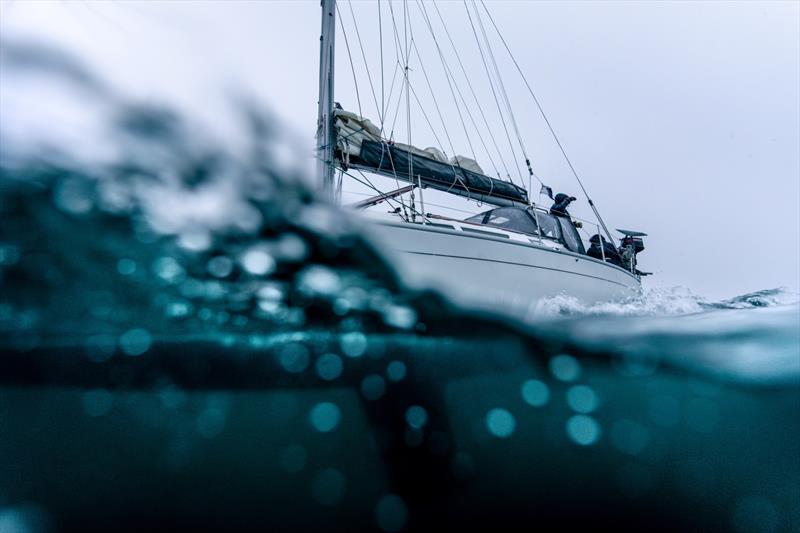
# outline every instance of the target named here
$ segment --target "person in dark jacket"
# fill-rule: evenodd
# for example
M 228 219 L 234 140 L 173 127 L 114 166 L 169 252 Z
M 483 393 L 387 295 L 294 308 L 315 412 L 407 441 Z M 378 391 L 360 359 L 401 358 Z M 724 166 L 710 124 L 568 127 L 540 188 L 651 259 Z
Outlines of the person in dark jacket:
M 561 217 L 570 218 L 570 214 L 567 210 L 567 208 L 571 202 L 576 201 L 576 198 L 568 196 L 562 193 L 556 195 L 554 200 L 555 202 L 550 209 L 550 214 Z
M 603 253 L 605 256 L 605 260 L 618 266 L 622 266 L 622 259 L 618 251 L 614 245 L 610 243 L 604 238 L 598 234 L 596 234 L 590 238 L 591 245 L 587 252 L 588 256 L 603 260 Z M 603 249 L 601 250 L 601 240 Z

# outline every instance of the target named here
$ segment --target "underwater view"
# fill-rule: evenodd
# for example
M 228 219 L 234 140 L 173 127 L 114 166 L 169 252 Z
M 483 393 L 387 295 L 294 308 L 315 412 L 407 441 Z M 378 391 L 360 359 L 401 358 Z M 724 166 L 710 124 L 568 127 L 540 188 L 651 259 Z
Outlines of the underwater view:
M 41 44 L 2 42 L 0 149 L 0 532 L 195 530 L 327 531 L 520 530 L 728 531 L 767 533 L 800 530 L 800 296 L 788 288 L 770 288 L 726 299 L 707 299 L 688 287 L 647 287 L 622 302 L 587 304 L 567 294 L 532 302 L 524 313 L 505 314 L 453 303 L 445 292 L 412 284 L 359 219 L 319 194 L 307 169 L 308 149 L 287 136 L 275 115 L 246 97 L 232 100 L 229 111 L 238 131 L 223 141 L 214 128 L 164 103 L 129 100 L 75 58 Z M 68 113 L 70 128 L 58 127 L 57 113 Z

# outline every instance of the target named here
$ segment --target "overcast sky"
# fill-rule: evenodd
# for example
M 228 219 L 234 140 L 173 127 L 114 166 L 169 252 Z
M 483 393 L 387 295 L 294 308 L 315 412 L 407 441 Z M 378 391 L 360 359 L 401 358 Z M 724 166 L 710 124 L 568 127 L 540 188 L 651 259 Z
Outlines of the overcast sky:
M 543 105 L 574 164 L 609 226 L 649 232 L 640 266 L 657 274 L 646 281 L 650 286 L 683 286 L 714 299 L 777 286 L 800 288 L 800 2 L 535 2 L 490 0 L 487 5 Z M 31 2 L 1 0 L 0 30 L 4 39 L 37 38 L 73 52 L 128 95 L 176 105 L 194 117 L 223 129 L 228 114 L 221 93 L 246 92 L 274 111 L 311 148 L 315 129 L 319 48 L 319 3 L 315 1 Z M 538 175 L 556 190 L 571 193 L 582 201 L 573 213 L 589 218 L 588 206 L 485 14 L 484 20 L 524 143 Z M 470 155 L 470 140 L 480 165 L 490 172 L 493 166 L 470 123 L 464 132 L 433 41 L 416 0 L 408 3 L 410 25 L 456 152 Z M 376 1 L 354 1 L 352 5 L 376 95 L 373 100 L 348 1 L 339 4 L 355 65 L 362 111 L 378 124 L 381 101 L 380 39 Z M 462 1 L 438 3 L 507 166 L 516 169 Z M 353 111 L 358 107 L 343 34 L 338 28 L 336 99 Z M 451 153 L 415 52 L 410 62 L 411 82 L 447 153 Z M 433 6 L 425 2 L 437 39 L 476 120 L 482 121 Z M 386 101 L 396 60 L 390 12 L 383 3 L 384 97 Z M 438 145 L 418 106 L 412 105 L 412 143 L 419 146 Z M 407 141 L 404 106 L 395 124 L 395 138 Z M 402 34 L 403 1 L 394 1 L 395 18 Z M 485 128 L 482 132 L 498 167 L 502 165 Z M 385 123 L 388 131 L 394 116 L 391 110 Z

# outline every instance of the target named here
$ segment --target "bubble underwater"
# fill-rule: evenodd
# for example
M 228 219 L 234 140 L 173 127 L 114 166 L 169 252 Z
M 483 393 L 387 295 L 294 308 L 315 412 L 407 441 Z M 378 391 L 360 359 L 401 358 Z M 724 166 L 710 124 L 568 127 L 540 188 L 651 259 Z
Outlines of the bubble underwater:
M 309 156 L 282 136 L 279 121 L 246 99 L 234 99 L 230 112 L 241 125 L 241 137 L 231 144 L 167 106 L 128 100 L 74 59 L 37 44 L 3 42 L 0 111 L 0 386 L 0 522 L 24 530 L 141 529 L 154 526 L 201 529 L 358 530 L 397 531 L 452 527 L 515 530 L 610 526 L 616 529 L 786 531 L 800 527 L 800 309 L 796 294 L 773 288 L 714 303 L 683 289 L 652 289 L 627 302 L 589 306 L 562 296 L 533 304 L 525 317 L 457 307 L 435 290 L 412 289 L 351 215 L 318 198 L 303 168 L 286 165 L 285 152 L 300 160 Z M 81 125 L 79 135 L 36 124 L 36 110 L 10 109 L 22 92 L 44 86 L 57 92 Z

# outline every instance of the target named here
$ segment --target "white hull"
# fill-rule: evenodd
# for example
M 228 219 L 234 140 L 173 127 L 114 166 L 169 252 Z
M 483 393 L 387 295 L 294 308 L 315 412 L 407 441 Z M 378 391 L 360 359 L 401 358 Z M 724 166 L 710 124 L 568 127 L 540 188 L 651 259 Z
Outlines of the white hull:
M 641 288 L 639 279 L 622 268 L 582 255 L 573 253 L 547 242 L 539 243 L 533 239 L 511 240 L 506 237 L 466 231 L 456 225 L 451 229 L 426 225 L 397 222 L 380 222 L 370 224 L 370 232 L 378 243 L 396 262 L 401 275 L 413 286 L 439 289 L 459 304 L 521 314 L 529 313 L 540 299 L 562 295 L 572 296 L 585 303 L 591 303 L 620 300 L 638 294 Z

